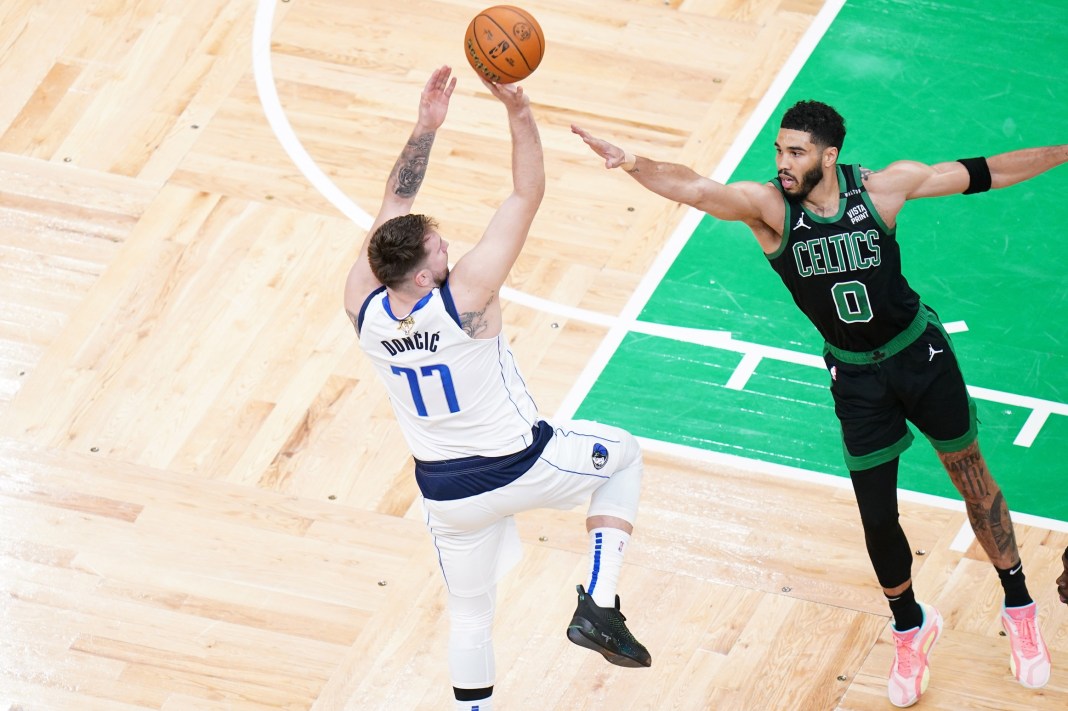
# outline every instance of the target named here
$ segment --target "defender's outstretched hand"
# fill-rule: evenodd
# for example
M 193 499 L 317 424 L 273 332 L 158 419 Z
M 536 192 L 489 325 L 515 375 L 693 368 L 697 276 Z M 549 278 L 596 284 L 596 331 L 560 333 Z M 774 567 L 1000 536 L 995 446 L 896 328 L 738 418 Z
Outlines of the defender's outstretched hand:
M 625 153 L 623 149 L 604 140 L 595 137 L 585 130 L 572 123 L 571 128 L 572 132 L 581 137 L 586 144 L 599 156 L 605 160 L 605 167 L 609 169 L 613 169 L 622 165 L 625 160 Z

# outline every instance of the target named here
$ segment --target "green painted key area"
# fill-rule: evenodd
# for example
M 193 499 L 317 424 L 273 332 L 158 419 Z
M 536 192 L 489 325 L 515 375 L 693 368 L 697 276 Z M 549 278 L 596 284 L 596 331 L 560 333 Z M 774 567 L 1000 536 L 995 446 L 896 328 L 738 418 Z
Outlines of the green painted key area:
M 962 0 L 955 2 L 848 0 L 730 179 L 765 181 L 775 176 L 773 145 L 782 111 L 800 99 L 819 99 L 835 106 L 846 119 L 848 132 L 840 161 L 877 169 L 898 158 L 931 163 L 1067 141 L 1068 86 L 1064 69 L 1068 55 L 1068 5 L 1060 0 Z M 949 327 L 961 321 L 966 330 L 951 334 L 970 386 L 979 389 L 980 445 L 1013 510 L 1068 522 L 1068 251 L 1068 165 L 1022 184 L 976 196 L 955 196 L 909 202 L 900 215 L 897 232 L 908 281 Z M 821 367 L 764 357 L 740 390 L 725 387 L 743 359 L 743 353 L 633 333 L 627 335 L 575 415 L 612 422 L 645 437 L 846 477 L 827 374 Z M 642 321 L 730 331 L 734 340 L 812 356 L 821 353 L 822 339 L 798 310 L 745 226 L 704 218 L 641 313 Z M 920 434 L 902 458 L 901 488 L 959 499 L 926 440 Z

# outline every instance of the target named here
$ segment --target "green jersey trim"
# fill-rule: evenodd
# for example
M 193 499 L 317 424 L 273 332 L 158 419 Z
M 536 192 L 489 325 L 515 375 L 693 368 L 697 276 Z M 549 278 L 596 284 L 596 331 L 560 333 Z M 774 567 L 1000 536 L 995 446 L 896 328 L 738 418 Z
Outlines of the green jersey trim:
M 914 440 L 914 436 L 911 430 L 907 429 L 905 434 L 900 440 L 886 448 L 861 456 L 850 455 L 843 437 L 843 454 L 847 468 L 852 472 L 861 471 L 878 466 L 899 457 L 904 451 L 908 449 Z
M 776 181 L 775 185 L 779 190 L 784 202 L 784 220 L 780 243 L 779 247 L 772 253 L 764 253 L 769 262 L 775 260 L 784 253 L 789 241 L 790 231 L 792 224 L 792 206 L 789 200 L 787 200 L 782 190 L 781 185 Z
M 917 339 L 927 327 L 929 316 L 928 310 L 922 304 L 910 325 L 887 343 L 880 347 L 867 352 L 857 352 L 840 349 L 827 342 L 824 345 L 824 354 L 830 353 L 841 362 L 857 365 L 862 365 L 880 362 L 902 351 Z
M 895 235 L 895 229 L 889 228 L 875 207 L 866 188 L 860 194 L 863 201 L 873 218 L 885 234 L 889 236 Z M 863 187 L 863 179 L 860 172 L 860 164 L 853 166 L 853 168 L 856 182 L 858 186 Z

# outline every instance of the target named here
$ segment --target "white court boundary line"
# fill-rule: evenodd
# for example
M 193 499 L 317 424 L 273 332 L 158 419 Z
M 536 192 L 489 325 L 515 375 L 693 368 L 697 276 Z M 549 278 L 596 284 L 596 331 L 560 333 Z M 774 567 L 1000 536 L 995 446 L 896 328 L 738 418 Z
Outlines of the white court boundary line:
M 281 105 L 274 78 L 270 54 L 271 40 L 274 18 L 274 0 L 259 0 L 253 31 L 253 72 L 258 94 L 267 120 L 282 147 L 298 169 L 325 198 L 344 215 L 366 231 L 373 225 L 373 217 L 339 189 L 336 185 L 318 166 L 299 140 Z M 706 329 L 685 328 L 666 324 L 655 324 L 632 322 L 623 325 L 622 319 L 532 296 L 505 286 L 501 290 L 501 295 L 508 300 L 545 312 L 614 329 L 628 330 L 704 345 L 715 345 L 729 339 L 729 332 Z
M 820 10 L 747 122 L 711 176 L 716 181 L 726 183 L 810 55 L 833 21 L 846 0 L 828 0 Z M 703 216 L 701 211 L 691 208 L 687 212 L 644 277 L 622 311 L 621 318 L 624 322 L 635 322 L 657 286 L 661 282 Z M 567 419 L 572 417 L 626 335 L 626 331 L 618 327 L 610 330 L 561 404 L 556 417 Z M 731 380 L 736 386 L 738 381 L 732 376 Z M 781 349 L 783 355 L 792 353 Z
M 637 317 L 703 217 L 703 212 L 691 208 L 680 222 L 618 317 L 560 304 L 505 287 L 500 291 L 503 298 L 535 309 L 606 327 L 610 329 L 556 412 L 556 418 L 570 419 L 628 332 L 638 332 L 697 344 L 734 350 L 744 354 L 741 364 L 728 382 L 728 386 L 740 390 L 763 357 L 824 368 L 820 357 L 732 339 L 728 332 L 640 322 Z M 296 135 L 282 107 L 275 84 L 270 54 L 275 0 L 258 0 L 253 30 L 252 61 L 256 89 L 270 127 L 293 163 L 317 190 L 344 215 L 366 231 L 374 218 L 343 193 L 312 159 Z M 811 24 L 711 177 L 719 182 L 726 182 L 847 0 L 828 0 Z M 646 449 L 686 459 L 747 469 L 796 481 L 807 481 L 841 488 L 850 485 L 847 478 L 687 446 L 640 438 Z M 1068 414 L 1068 405 L 978 388 L 969 388 L 975 397 L 1032 408 L 1032 413 L 1014 443 L 1029 446 L 1050 413 Z M 957 511 L 964 511 L 962 501 L 899 489 L 899 498 Z M 1068 523 L 1025 514 L 1012 513 L 1015 521 L 1068 533 Z M 950 548 L 963 552 L 970 543 L 970 529 L 966 523 Z

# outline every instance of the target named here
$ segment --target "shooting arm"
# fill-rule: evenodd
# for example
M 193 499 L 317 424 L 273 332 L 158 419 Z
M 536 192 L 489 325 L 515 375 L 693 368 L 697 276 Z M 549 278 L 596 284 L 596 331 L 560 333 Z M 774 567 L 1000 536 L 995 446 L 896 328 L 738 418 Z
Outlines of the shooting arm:
M 500 289 L 523 247 L 536 214 L 544 195 L 546 182 L 543 149 L 538 128 L 527 97 L 520 86 L 494 84 L 483 80 L 484 85 L 506 106 L 512 145 L 511 152 L 513 191 L 496 211 L 479 241 L 453 268 L 454 295 L 463 299 L 461 289 L 469 290 L 470 300 L 478 302 L 494 294 Z

